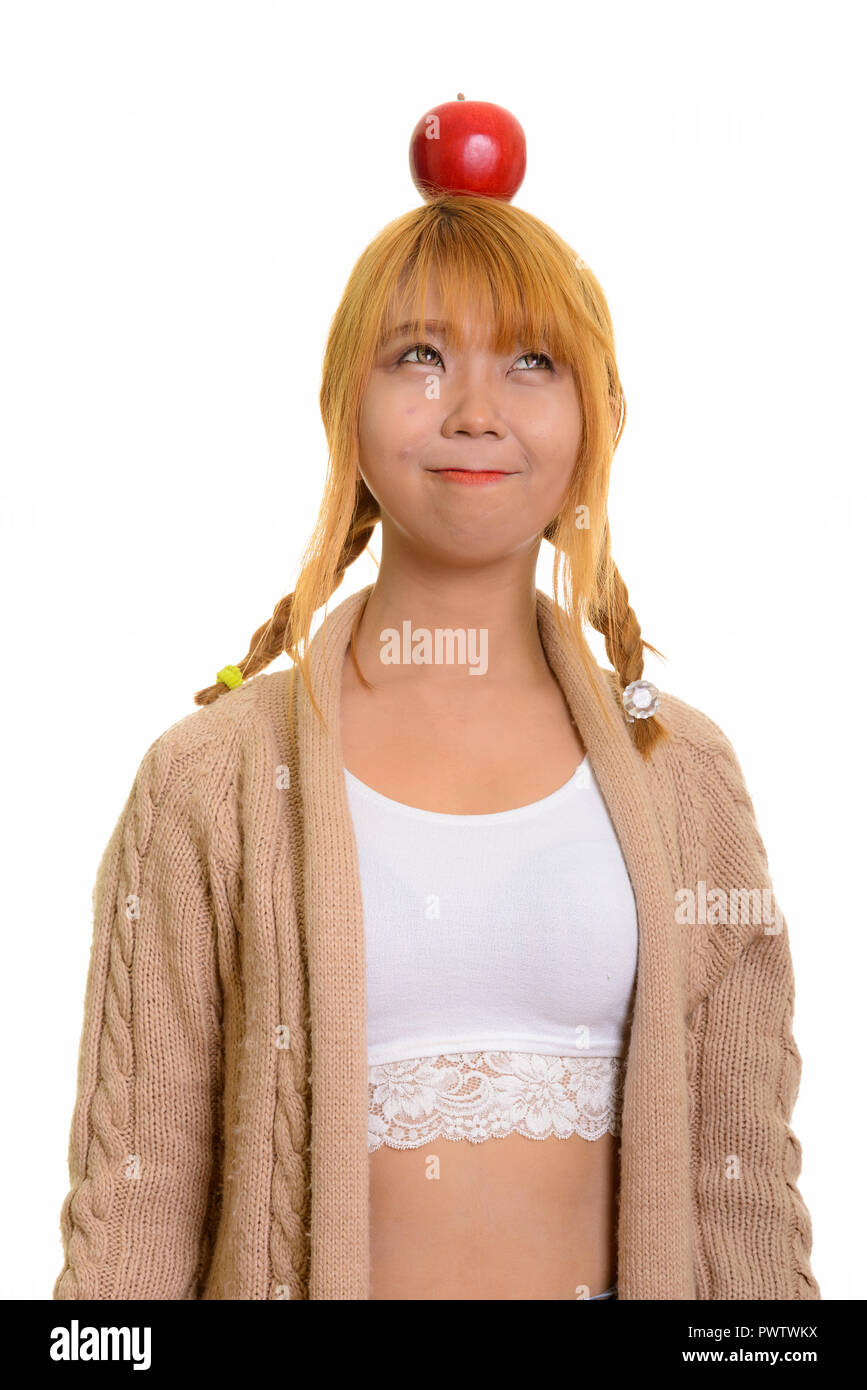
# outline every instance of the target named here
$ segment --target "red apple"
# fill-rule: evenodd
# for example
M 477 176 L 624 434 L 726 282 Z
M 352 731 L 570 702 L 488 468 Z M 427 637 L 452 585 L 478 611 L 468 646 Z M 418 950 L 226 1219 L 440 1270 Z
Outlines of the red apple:
M 412 134 L 409 153 L 411 174 L 416 188 L 426 201 L 443 192 L 472 194 L 510 201 L 523 181 L 526 165 L 526 139 L 521 125 L 507 109 L 489 102 L 467 100 L 459 93 L 457 100 L 433 108 L 420 119 Z

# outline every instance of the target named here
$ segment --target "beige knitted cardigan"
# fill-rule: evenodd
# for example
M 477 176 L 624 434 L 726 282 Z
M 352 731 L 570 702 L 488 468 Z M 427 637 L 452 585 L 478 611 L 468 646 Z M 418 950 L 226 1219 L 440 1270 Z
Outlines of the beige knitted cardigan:
M 300 678 L 293 729 L 287 713 L 292 669 L 263 675 L 175 724 L 148 749 L 100 867 L 69 1153 L 70 1188 L 60 1214 L 65 1262 L 52 1293 L 55 1299 L 368 1299 L 369 1247 L 365 953 L 359 873 L 340 742 L 340 681 L 352 623 L 370 587 L 343 600 L 318 631 L 310 647 L 313 689 L 330 729 L 321 728 Z M 622 1110 L 617 1276 L 620 1299 L 819 1299 L 819 1286 L 810 1268 L 811 1220 L 797 1187 L 802 1150 L 789 1124 L 800 1080 L 801 1058 L 791 1032 L 794 992 L 788 932 L 751 924 L 678 924 L 675 893 L 770 889 L 767 859 L 740 767 L 729 740 L 705 714 L 664 693 L 660 713 L 672 733 L 645 763 L 633 746 L 612 675 L 597 665 L 594 677 L 614 717 L 607 727 L 578 656 L 556 631 L 553 600 L 537 589 L 537 620 L 547 659 L 568 700 L 621 844 L 637 905 L 640 948 Z

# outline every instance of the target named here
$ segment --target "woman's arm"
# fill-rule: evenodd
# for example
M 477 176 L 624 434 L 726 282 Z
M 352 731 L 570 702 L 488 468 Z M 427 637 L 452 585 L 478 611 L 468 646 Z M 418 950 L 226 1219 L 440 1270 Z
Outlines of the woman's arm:
M 821 1295 L 810 1265 L 812 1222 L 797 1185 L 801 1167 L 801 1147 L 790 1125 L 801 1077 L 801 1057 L 793 1036 L 794 976 L 786 922 L 772 895 L 767 856 L 738 760 L 729 740 L 712 724 L 714 739 L 700 757 L 706 813 L 705 835 L 708 852 L 708 887 L 724 889 L 729 907 L 728 924 L 711 927 L 708 937 L 727 943 L 723 956 L 739 941 L 729 960 L 711 967 L 712 986 L 688 1018 L 692 1156 L 697 1169 L 694 1197 L 697 1239 L 696 1260 L 700 1299 L 817 1300 Z M 744 926 L 745 891 L 756 905 L 767 889 L 772 912 L 750 913 Z
M 52 1293 L 55 1299 L 195 1299 L 210 1256 L 207 1245 L 221 1082 L 222 1051 L 219 994 L 203 817 L 195 814 L 195 759 L 174 757 L 171 729 L 145 755 L 123 812 L 101 862 L 94 892 L 94 925 L 79 1054 L 77 1092 L 69 1146 L 70 1189 L 62 1205 L 61 1225 L 65 1262 Z

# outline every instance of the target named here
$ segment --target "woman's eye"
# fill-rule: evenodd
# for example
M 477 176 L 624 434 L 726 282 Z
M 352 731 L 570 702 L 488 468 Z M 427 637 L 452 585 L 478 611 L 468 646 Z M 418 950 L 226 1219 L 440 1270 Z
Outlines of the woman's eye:
M 524 354 L 517 360 L 520 361 L 530 358 L 540 359 L 546 365 L 546 369 L 553 370 L 553 361 L 547 354 L 539 352 L 529 352 Z
M 404 354 L 400 360 L 401 362 L 412 361 L 411 354 L 416 352 L 431 353 L 442 360 L 438 351 L 429 344 L 421 343 L 417 343 Z M 431 365 L 433 364 L 422 362 L 417 358 L 414 360 L 421 365 Z
M 413 354 L 431 354 L 442 363 L 441 353 L 430 344 L 424 343 L 417 343 L 405 352 L 399 360 L 401 363 L 405 362 L 423 365 L 435 365 L 429 359 L 425 360 L 423 356 L 413 356 Z M 546 353 L 532 351 L 524 354 L 516 360 L 520 362 L 527 359 L 537 359 L 545 370 L 553 370 L 553 361 Z

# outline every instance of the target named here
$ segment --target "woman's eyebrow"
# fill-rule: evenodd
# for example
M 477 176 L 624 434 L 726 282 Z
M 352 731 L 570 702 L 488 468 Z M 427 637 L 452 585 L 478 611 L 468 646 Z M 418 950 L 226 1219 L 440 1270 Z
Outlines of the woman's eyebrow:
M 396 339 L 415 334 L 420 330 L 417 321 L 407 321 L 385 330 L 379 344 L 380 349 L 386 347 L 388 343 Z M 451 325 L 448 321 L 432 319 L 423 321 L 422 332 L 432 333 L 441 332 L 447 341 L 451 341 Z M 522 339 L 518 338 L 514 344 L 517 349 Z M 541 350 L 545 350 L 543 342 Z
M 417 321 L 411 320 L 403 324 L 397 324 L 392 328 L 386 328 L 379 342 L 380 351 L 396 338 L 413 335 L 420 331 Z M 440 331 L 447 342 L 452 342 L 452 324 L 443 318 L 426 318 L 420 330 L 426 334 L 435 334 Z M 540 352 L 547 352 L 546 344 L 543 340 L 539 347 Z M 522 338 L 515 338 L 515 349 L 521 345 Z
M 381 344 L 386 344 L 395 338 L 416 332 L 419 326 L 416 321 L 411 321 L 400 324 L 387 330 L 381 339 Z M 445 321 L 435 320 L 426 320 L 422 326 L 425 332 L 443 332 L 447 338 L 451 331 L 451 325 Z

